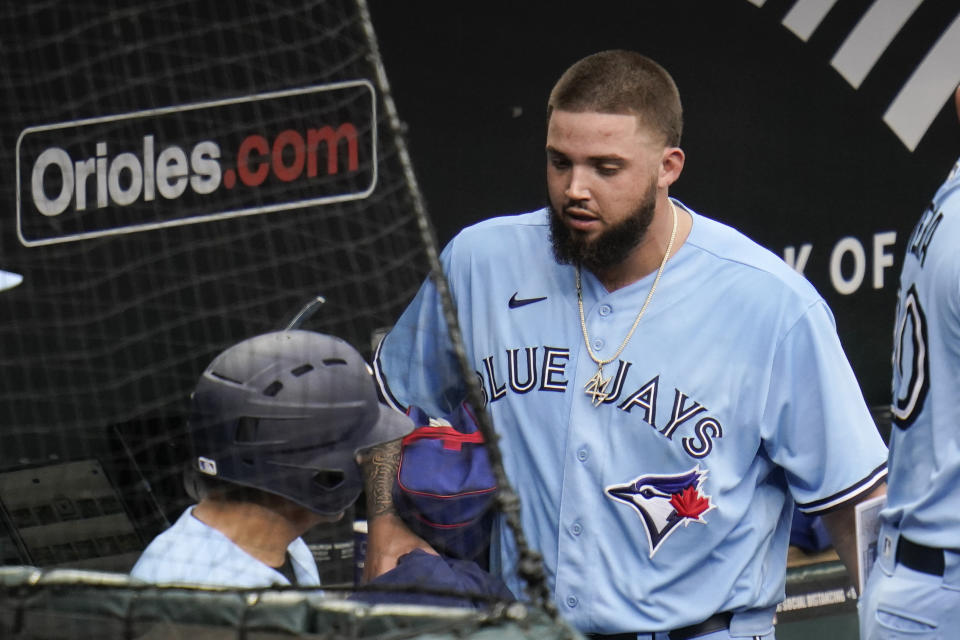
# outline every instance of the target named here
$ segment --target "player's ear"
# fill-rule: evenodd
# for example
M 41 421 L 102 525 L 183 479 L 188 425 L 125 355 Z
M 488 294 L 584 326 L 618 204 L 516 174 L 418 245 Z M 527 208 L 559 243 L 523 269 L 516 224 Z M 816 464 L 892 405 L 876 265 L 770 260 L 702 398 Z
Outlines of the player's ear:
M 682 171 L 685 159 L 685 155 L 682 149 L 678 147 L 665 147 L 661 158 L 658 185 L 661 188 L 666 188 L 673 184 L 679 177 Z

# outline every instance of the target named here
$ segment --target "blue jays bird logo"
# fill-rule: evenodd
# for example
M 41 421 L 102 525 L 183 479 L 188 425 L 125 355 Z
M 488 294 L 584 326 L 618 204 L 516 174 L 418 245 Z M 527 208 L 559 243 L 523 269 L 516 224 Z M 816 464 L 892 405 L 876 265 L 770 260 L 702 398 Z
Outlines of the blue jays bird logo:
M 628 483 L 605 487 L 605 492 L 610 498 L 633 507 L 641 518 L 650 546 L 650 557 L 652 557 L 664 540 L 672 534 L 681 523 L 686 527 L 692 522 L 707 524 L 702 515 L 715 508 L 708 496 L 699 491 L 708 472 L 697 466 L 687 472 L 675 475 L 663 475 L 649 474 L 640 476 Z

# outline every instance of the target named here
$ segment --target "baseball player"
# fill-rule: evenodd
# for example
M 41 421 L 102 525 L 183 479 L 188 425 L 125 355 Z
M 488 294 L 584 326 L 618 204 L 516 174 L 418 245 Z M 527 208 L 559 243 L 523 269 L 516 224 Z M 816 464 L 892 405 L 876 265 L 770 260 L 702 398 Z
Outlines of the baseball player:
M 542 555 L 557 608 L 579 630 L 602 637 L 648 640 L 772 638 L 774 610 L 783 597 L 789 532 L 794 501 L 807 514 L 823 514 L 842 556 L 850 561 L 853 504 L 881 490 L 887 454 L 838 339 L 830 311 L 812 286 L 777 257 L 734 230 L 702 215 L 667 194 L 683 168 L 680 95 L 667 72 L 644 56 L 628 51 L 604 51 L 577 62 L 559 79 L 549 98 L 546 150 L 549 208 L 525 214 L 491 219 L 461 231 L 441 253 L 467 355 L 482 385 L 508 474 L 521 499 L 521 519 L 526 536 Z M 398 409 L 412 404 L 447 414 L 464 395 L 435 287 L 429 279 L 379 347 L 374 367 L 384 396 Z M 512 537 L 501 527 L 491 559 L 514 593 L 521 593 Z
M 960 635 L 960 417 L 960 195 L 960 159 L 910 235 L 901 273 L 894 339 L 892 401 L 893 426 L 890 437 L 888 497 L 881 518 L 877 561 L 871 572 L 860 607 L 861 637 L 870 640 L 893 638 L 952 638 Z M 955 93 L 957 113 L 960 119 L 960 86 Z
M 131 572 L 134 577 L 157 583 L 181 583 L 244 587 L 264 587 L 274 585 L 318 586 L 318 568 L 301 535 L 317 523 L 337 521 L 361 493 L 362 475 L 356 457 L 369 447 L 400 438 L 414 429 L 411 420 L 379 403 L 369 368 L 357 351 L 339 338 L 302 330 L 290 330 L 259 335 L 224 350 L 205 370 L 192 397 L 188 431 L 193 469 L 187 482 L 188 490 L 199 503 L 187 509 L 172 527 L 157 537 L 145 550 Z

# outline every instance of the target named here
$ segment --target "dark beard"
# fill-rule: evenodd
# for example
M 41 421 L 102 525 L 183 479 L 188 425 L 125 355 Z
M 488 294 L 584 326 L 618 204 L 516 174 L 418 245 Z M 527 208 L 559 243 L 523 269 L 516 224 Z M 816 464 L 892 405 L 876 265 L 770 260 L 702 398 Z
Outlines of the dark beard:
M 622 263 L 642 240 L 653 219 L 656 202 L 655 191 L 641 202 L 629 217 L 608 229 L 591 242 L 587 242 L 582 235 L 569 229 L 562 221 L 559 215 L 549 202 L 551 239 L 555 258 L 561 264 L 572 264 L 584 267 L 595 273 L 602 273 Z

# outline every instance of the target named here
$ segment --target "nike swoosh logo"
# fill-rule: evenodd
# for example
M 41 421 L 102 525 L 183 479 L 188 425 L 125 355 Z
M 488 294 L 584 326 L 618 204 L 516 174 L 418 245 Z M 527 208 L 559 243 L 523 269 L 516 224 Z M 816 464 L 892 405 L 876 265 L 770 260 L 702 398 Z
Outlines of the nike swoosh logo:
M 520 299 L 516 297 L 518 292 L 515 292 L 508 302 L 509 309 L 514 309 L 548 299 L 546 296 L 542 297 Z

